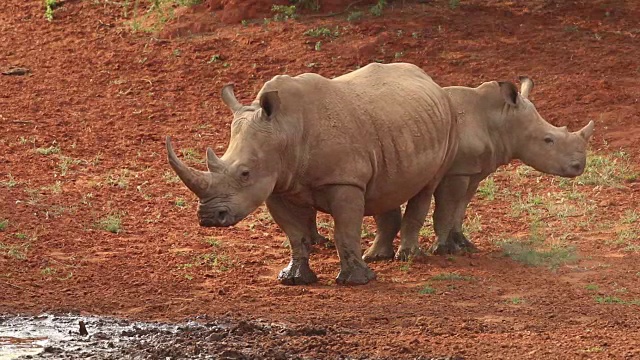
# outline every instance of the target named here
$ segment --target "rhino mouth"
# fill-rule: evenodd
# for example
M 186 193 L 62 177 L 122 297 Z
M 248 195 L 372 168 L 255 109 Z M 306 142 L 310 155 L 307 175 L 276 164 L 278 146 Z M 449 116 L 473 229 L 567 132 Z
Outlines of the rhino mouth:
M 199 222 L 200 226 L 205 227 L 229 227 L 237 224 L 242 218 L 234 215 L 229 209 L 223 208 L 218 208 L 220 209 L 210 210 L 205 213 L 198 213 Z
M 581 175 L 584 171 L 585 167 L 585 163 L 580 161 L 573 161 L 563 169 L 563 174 L 561 174 L 561 176 L 569 178 L 574 178 Z

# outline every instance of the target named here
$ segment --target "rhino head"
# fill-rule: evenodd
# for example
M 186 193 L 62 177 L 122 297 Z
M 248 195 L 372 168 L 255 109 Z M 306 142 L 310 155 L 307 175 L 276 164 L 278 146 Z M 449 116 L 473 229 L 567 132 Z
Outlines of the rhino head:
M 211 148 L 207 148 L 206 155 L 207 171 L 196 170 L 184 164 L 176 155 L 172 147 L 170 137 L 165 138 L 169 164 L 185 185 L 199 198 L 198 215 L 200 225 L 207 227 L 225 227 L 234 225 L 247 216 L 262 204 L 272 192 L 276 184 L 281 164 L 278 148 L 282 140 L 275 135 L 272 119 L 279 110 L 280 102 L 277 91 L 265 92 L 260 97 L 259 106 L 244 106 L 239 103 L 233 92 L 233 85 L 226 85 L 221 92 L 223 101 L 235 115 L 232 123 L 230 143 L 224 155 L 219 159 Z
M 534 85 L 533 81 L 526 77 L 520 77 L 521 85 L 520 94 L 512 82 L 498 82 L 501 92 L 506 105 L 502 110 L 505 122 L 510 129 L 511 143 L 513 155 L 528 165 L 541 172 L 571 178 L 581 175 L 585 169 L 587 144 L 594 131 L 594 122 L 590 121 L 584 128 L 575 132 L 569 132 L 566 127 L 556 127 L 548 123 L 537 111 L 535 107 L 528 97 Z

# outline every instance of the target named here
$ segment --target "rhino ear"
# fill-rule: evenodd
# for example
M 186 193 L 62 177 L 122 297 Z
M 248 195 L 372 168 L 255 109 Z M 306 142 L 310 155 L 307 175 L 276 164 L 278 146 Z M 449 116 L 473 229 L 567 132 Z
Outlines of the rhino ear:
M 515 106 L 517 103 L 518 94 L 518 90 L 517 88 L 513 83 L 509 82 L 498 82 L 502 95 L 505 101 L 509 104 Z
M 278 91 L 270 91 L 262 94 L 259 99 L 260 105 L 264 112 L 268 117 L 271 117 L 279 112 L 281 103 L 279 98 Z

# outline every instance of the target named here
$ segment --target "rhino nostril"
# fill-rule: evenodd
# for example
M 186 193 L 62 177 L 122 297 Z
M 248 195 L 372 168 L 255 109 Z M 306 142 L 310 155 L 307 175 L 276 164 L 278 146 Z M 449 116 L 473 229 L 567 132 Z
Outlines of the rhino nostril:
M 570 166 L 570 168 L 576 172 L 578 172 L 582 170 L 582 166 L 580 162 L 573 162 Z
M 227 218 L 228 212 L 225 210 L 220 210 L 216 212 L 216 217 L 218 221 L 222 222 Z

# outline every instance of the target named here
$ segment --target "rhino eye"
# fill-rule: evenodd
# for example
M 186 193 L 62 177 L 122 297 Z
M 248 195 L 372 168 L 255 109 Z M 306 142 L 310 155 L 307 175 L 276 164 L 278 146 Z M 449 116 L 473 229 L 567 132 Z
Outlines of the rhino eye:
M 550 136 L 545 136 L 544 141 L 546 141 L 544 142 L 548 144 L 552 144 L 554 143 L 554 139 Z
M 245 169 L 246 170 L 242 170 L 240 174 L 241 178 L 244 180 L 248 179 L 250 174 L 250 171 Z

